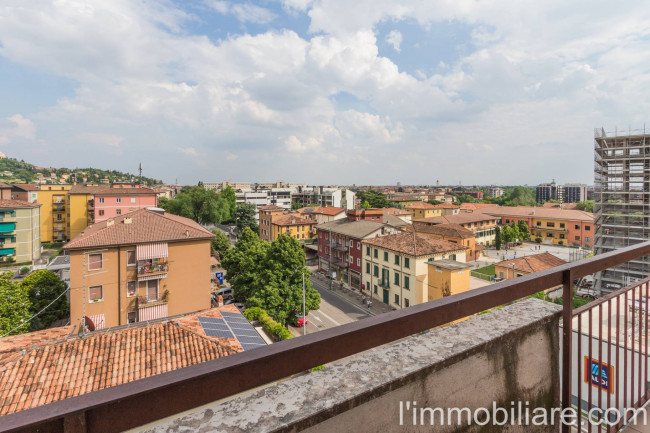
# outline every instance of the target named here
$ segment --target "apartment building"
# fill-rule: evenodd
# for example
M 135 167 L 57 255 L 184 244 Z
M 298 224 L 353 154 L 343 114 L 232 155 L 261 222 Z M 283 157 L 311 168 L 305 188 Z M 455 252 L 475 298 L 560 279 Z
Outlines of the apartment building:
M 221 191 L 229 186 L 235 190 L 235 191 L 240 190 L 251 190 L 252 184 L 248 182 L 241 182 L 224 181 L 220 182 L 206 182 L 202 184 L 205 189 L 212 190 Z
M 417 197 L 403 196 L 393 196 L 387 199 L 404 209 L 409 206 L 416 205 L 425 201 Z
M 347 219 L 346 210 L 343 208 L 335 207 L 307 207 L 296 210 L 296 212 L 303 218 L 313 220 L 317 222 L 317 224 L 321 224 L 341 219 Z
M 291 189 L 260 189 L 258 190 L 249 190 L 236 193 L 236 203 L 241 204 L 248 203 L 256 206 L 256 212 L 255 217 L 259 222 L 259 211 L 261 207 L 272 205 L 280 207 L 284 209 L 291 209 Z
M 153 189 L 142 187 L 138 184 L 133 183 L 131 184 L 120 183 L 118 184 L 111 184 L 110 187 L 105 187 L 95 192 L 93 198 L 89 202 L 89 206 L 94 207 L 94 222 L 99 222 L 141 209 L 157 206 L 157 194 Z
M 64 246 L 70 257 L 70 303 L 71 325 L 76 326 L 91 324 L 96 329 L 117 326 L 203 310 L 210 308 L 210 244 L 214 235 L 192 220 L 156 210 L 142 209 L 93 224 Z
M 573 209 L 519 206 L 515 207 L 504 207 L 485 208 L 482 212 L 500 218 L 502 224 L 506 225 L 515 222 L 524 221 L 527 225 L 533 239 L 537 237 L 541 238 L 543 243 L 547 244 L 560 245 L 593 246 L 595 238 L 595 216 L 591 213 Z
M 389 216 L 390 215 L 400 219 L 408 224 L 412 221 L 412 213 L 406 210 L 395 208 L 369 208 L 367 209 L 361 208 L 348 210 L 347 215 L 349 220 L 353 221 L 360 220 L 370 220 L 382 222 L 388 222 Z M 390 219 L 394 222 L 396 220 Z
M 270 227 L 270 241 L 276 240 L 282 234 L 295 238 L 296 240 L 303 241 L 309 240 L 315 237 L 315 232 L 314 228 L 317 224 L 316 220 L 305 219 L 300 217 L 296 214 L 284 214 L 273 217 L 271 220 Z
M 595 164 L 594 207 L 597 229 L 595 233 L 596 241 L 594 245 L 596 255 L 650 240 L 650 136 L 643 131 L 637 131 L 622 133 L 607 133 L 601 129 L 596 131 L 594 139 Z M 597 274 L 595 288 L 604 294 L 633 283 L 650 275 L 650 258 L 644 257 L 610 268 Z
M 442 208 L 436 206 L 428 203 L 422 202 L 410 204 L 403 208 L 413 214 L 413 219 L 417 219 L 433 217 L 440 216 L 442 215 Z
M 10 199 L 15 200 L 21 201 L 25 201 L 31 203 L 36 203 L 38 196 L 39 185 L 29 184 L 15 184 L 11 186 L 11 195 Z
M 449 203 L 441 203 L 433 206 L 437 209 L 440 209 L 441 213 L 440 215 L 434 215 L 432 216 L 449 215 L 456 215 L 460 213 L 460 206 Z
M 363 292 L 373 300 L 379 301 L 396 308 L 403 308 L 429 301 L 434 298 L 435 294 L 429 291 L 429 262 L 447 259 L 459 262 L 465 262 L 467 248 L 461 245 L 431 238 L 411 231 L 396 234 L 383 236 L 362 241 L 363 262 L 362 287 Z
M 419 224 L 417 223 L 413 225 L 413 229 L 418 233 L 436 239 L 458 244 L 467 247 L 467 252 L 466 257 L 467 261 L 472 261 L 478 259 L 482 248 L 477 248 L 476 243 L 476 237 L 472 231 L 458 224 L 437 224 L 439 225 Z
M 536 202 L 540 203 L 551 200 L 563 201 L 563 195 L 564 191 L 561 185 L 557 184 L 553 178 L 552 183 L 547 183 L 539 184 L 536 188 Z
M 563 185 L 563 203 L 575 203 L 587 200 L 587 184 L 572 183 Z
M 453 215 L 445 215 L 436 217 L 413 220 L 413 227 L 417 226 L 447 224 L 457 224 L 473 232 L 475 236 L 475 241 L 477 245 L 487 246 L 492 245 L 495 239 L 495 230 L 499 221 L 498 217 L 480 212 L 460 212 L 459 214 Z
M 70 210 L 69 191 L 73 185 L 40 185 L 37 191 L 37 203 L 41 205 L 41 210 L 40 214 L 41 220 L 41 242 L 61 242 L 69 240 L 71 235 L 70 224 Z
M 259 216 L 259 238 L 262 240 L 271 241 L 275 239 L 271 237 L 272 227 L 272 222 L 273 218 L 279 216 L 283 215 L 286 210 L 284 208 L 274 205 L 266 205 L 258 208 Z
M 399 233 L 399 229 L 380 222 L 364 220 L 352 221 L 345 219 L 341 219 L 316 225 L 318 252 L 318 265 L 320 271 L 330 275 L 335 281 L 344 283 L 356 289 L 361 289 L 362 255 L 361 243 L 363 240 L 385 235 Z
M 4 199 L 0 201 L 0 261 L 6 261 L 10 260 L 17 263 L 31 262 L 40 259 L 41 253 L 40 228 L 40 204 L 8 199 Z
M 498 198 L 504 195 L 506 191 L 502 188 L 498 187 L 490 187 L 488 190 L 488 197 L 493 198 Z
M 299 187 L 292 197 L 292 201 L 299 204 L 302 208 L 314 204 L 325 207 L 341 207 L 347 209 L 355 209 L 356 194 L 351 190 L 344 188 L 317 186 L 312 187 Z

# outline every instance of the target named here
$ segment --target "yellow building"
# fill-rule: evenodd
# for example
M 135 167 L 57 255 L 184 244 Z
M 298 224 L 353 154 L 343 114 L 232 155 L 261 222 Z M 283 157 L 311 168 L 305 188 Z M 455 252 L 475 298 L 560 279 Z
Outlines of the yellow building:
M 13 261 L 17 263 L 21 263 L 32 262 L 40 258 L 40 250 L 41 246 L 40 237 L 40 205 L 24 201 L 12 200 L 0 200 L 0 259 L 3 261 Z
M 70 190 L 69 198 L 70 208 L 70 238 L 73 238 L 83 231 L 86 227 L 94 222 L 94 193 L 98 191 L 106 188 L 106 186 L 92 185 L 74 185 Z
M 428 301 L 465 292 L 470 289 L 470 265 L 452 260 L 435 260 L 427 263 L 428 267 Z
M 273 216 L 270 222 L 270 236 L 268 240 L 273 241 L 277 239 L 283 233 L 300 241 L 311 239 L 315 237 L 315 226 L 318 224 L 317 221 L 304 219 L 292 214 L 285 214 L 281 215 Z
M 442 208 L 440 208 L 428 203 L 418 202 L 420 203 L 411 204 L 405 207 L 405 209 L 413 214 L 413 219 L 434 217 L 441 216 L 443 211 Z
M 70 210 L 69 191 L 72 185 L 41 185 L 37 191 L 37 203 L 41 205 L 40 216 L 40 232 L 41 242 L 62 242 L 70 239 Z

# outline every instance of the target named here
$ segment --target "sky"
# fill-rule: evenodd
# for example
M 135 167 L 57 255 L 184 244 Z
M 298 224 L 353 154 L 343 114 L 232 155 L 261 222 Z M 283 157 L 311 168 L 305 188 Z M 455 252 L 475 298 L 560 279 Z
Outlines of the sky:
M 644 129 L 650 102 L 650 1 L 630 0 L 623 5 L 612 1 L 452 0 L 421 1 L 371 0 L 149 1 L 127 0 L 0 0 L 0 153 L 42 166 L 116 169 L 135 173 L 142 162 L 144 175 L 182 184 L 227 180 L 263 182 L 281 180 L 314 184 L 485 184 L 535 184 L 548 181 L 593 183 L 593 128 L 612 130 Z

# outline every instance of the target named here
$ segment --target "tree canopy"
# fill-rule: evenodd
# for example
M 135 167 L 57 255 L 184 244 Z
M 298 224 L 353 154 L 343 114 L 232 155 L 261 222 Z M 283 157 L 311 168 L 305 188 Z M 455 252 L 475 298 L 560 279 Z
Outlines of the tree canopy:
M 212 250 L 216 251 L 219 255 L 220 258 L 223 258 L 227 250 L 231 249 L 231 244 L 230 239 L 228 235 L 222 231 L 217 229 L 213 231 L 214 237 L 211 243 Z
M 383 208 L 390 207 L 390 202 L 382 192 L 375 190 L 370 189 L 366 191 L 357 191 L 356 194 L 357 198 L 363 203 L 366 202 L 373 208 Z
M 245 302 L 247 307 L 259 307 L 265 310 L 273 319 L 282 324 L 288 323 L 297 312 L 302 312 L 302 274 L 305 278 L 306 308 L 307 313 L 311 310 L 318 309 L 320 304 L 320 294 L 311 287 L 310 272 L 305 265 L 305 254 L 299 242 L 293 238 L 283 235 L 271 243 L 260 240 L 253 231 L 246 227 L 242 231 L 239 239 L 234 248 L 227 251 L 222 260 L 222 265 L 227 272 L 226 276 L 233 288 L 236 299 Z
M 235 216 L 236 204 L 236 197 L 234 189 L 230 186 L 228 186 L 222 190 L 220 195 L 225 201 L 228 206 L 228 215 L 225 222 L 230 222 L 234 221 Z
M 581 201 L 576 203 L 576 209 L 592 213 L 594 212 L 594 200 L 588 200 L 586 201 Z
M 207 190 L 201 186 L 185 187 L 171 200 L 163 198 L 159 199 L 159 206 L 168 212 L 192 219 L 200 224 L 221 223 L 229 220 L 230 213 L 229 204 L 226 199 L 212 190 Z
M 257 222 L 255 218 L 256 208 L 254 204 L 250 203 L 245 203 L 237 205 L 235 212 L 235 223 L 237 232 L 240 233 L 242 232 L 244 228 L 249 228 L 253 231 L 257 233 L 258 231 L 258 226 Z
M 13 281 L 13 273 L 5 272 L 0 275 L 0 336 L 21 334 L 29 331 L 29 325 L 19 326 L 31 317 L 30 312 L 30 304 L 28 291 L 26 287 L 17 282 Z
M 50 327 L 55 321 L 69 317 L 69 305 L 66 296 L 62 295 L 67 289 L 66 284 L 54 273 L 48 270 L 37 270 L 32 273 L 23 279 L 21 284 L 27 292 L 30 300 L 30 314 L 34 315 L 47 307 L 45 310 L 31 321 L 29 331 L 36 331 Z M 47 306 L 54 301 L 49 307 Z

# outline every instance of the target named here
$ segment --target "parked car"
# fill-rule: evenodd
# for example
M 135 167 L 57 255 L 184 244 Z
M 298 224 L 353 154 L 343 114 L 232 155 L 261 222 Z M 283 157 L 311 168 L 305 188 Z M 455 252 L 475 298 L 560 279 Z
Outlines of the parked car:
M 220 288 L 215 294 L 215 297 L 218 297 L 220 295 L 223 297 L 224 301 L 231 299 L 233 299 L 234 296 L 233 291 L 231 287 L 222 287 L 224 288 Z
M 306 325 L 308 322 L 306 318 L 301 314 L 296 314 L 296 315 L 292 324 L 297 327 L 301 327 Z

